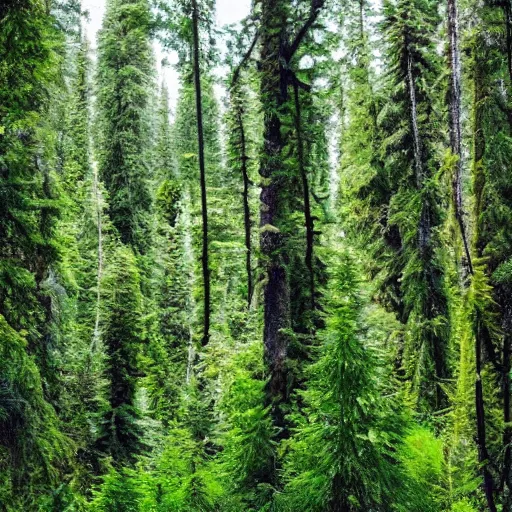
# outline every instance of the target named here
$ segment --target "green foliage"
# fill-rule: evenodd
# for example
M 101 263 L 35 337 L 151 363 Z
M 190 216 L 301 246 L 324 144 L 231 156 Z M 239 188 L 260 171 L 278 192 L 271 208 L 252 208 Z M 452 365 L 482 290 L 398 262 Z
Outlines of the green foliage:
M 110 197 L 110 215 L 113 223 L 119 232 L 122 242 L 131 244 L 137 252 L 144 253 L 150 247 L 151 233 L 151 221 L 150 216 L 153 200 L 149 185 L 152 170 L 150 166 L 148 150 L 150 146 L 148 107 L 153 78 L 153 63 L 149 33 L 151 19 L 149 5 L 145 0 L 113 0 L 108 2 L 106 15 L 98 42 L 98 65 L 97 88 L 100 134 L 97 142 L 100 174 Z
M 398 505 L 397 510 L 416 510 L 430 512 L 446 510 L 443 504 L 447 503 L 446 482 L 446 471 L 443 450 L 443 441 L 433 435 L 431 431 L 423 427 L 416 427 L 405 437 L 403 446 L 399 449 L 399 458 L 403 465 L 407 484 L 410 486 L 408 490 L 409 502 Z
M 295 418 L 297 425 L 289 446 L 290 452 L 285 467 L 287 483 L 285 489 L 285 503 L 289 510 L 319 511 L 324 510 L 359 510 L 364 509 L 393 510 L 393 504 L 400 500 L 405 477 L 395 453 L 400 444 L 405 418 L 394 398 L 381 396 L 384 375 L 379 367 L 375 349 L 364 335 L 365 329 L 362 318 L 364 304 L 354 263 L 348 254 L 340 254 L 335 262 L 326 296 L 326 326 L 320 335 L 322 342 L 319 359 L 309 368 L 307 388 L 300 394 L 305 403 L 305 416 Z
M 0 503 L 9 504 L 8 512 L 28 507 L 29 510 L 37 510 L 37 498 L 40 493 L 48 492 L 52 485 L 56 485 L 61 475 L 59 465 L 64 463 L 65 458 L 70 456 L 72 445 L 59 430 L 60 425 L 54 410 L 46 401 L 43 395 L 43 389 L 39 370 L 32 357 L 27 354 L 26 331 L 19 333 L 10 327 L 3 316 L 0 316 L 0 377 L 0 473 L 2 477 L 0 488 Z
M 55 352 L 58 341 L 55 335 L 56 309 L 58 305 L 58 289 L 53 270 L 60 258 L 60 242 L 56 228 L 62 205 L 55 167 L 54 143 L 56 135 L 50 122 L 50 112 L 53 92 L 61 89 L 60 68 L 63 37 L 55 28 L 55 19 L 39 1 L 2 4 L 0 22 L 0 118 L 0 225 L 0 404 L 0 502 L 5 510 L 42 510 L 41 495 L 50 494 L 65 474 L 73 443 L 63 434 L 55 409 L 58 386 Z
M 143 433 L 139 422 L 140 414 L 136 402 L 136 392 L 138 365 L 138 357 L 141 351 L 144 335 L 141 319 L 142 309 L 142 297 L 140 289 L 140 278 L 133 253 L 129 248 L 120 247 L 115 252 L 104 276 L 102 285 L 107 292 L 102 304 L 104 310 L 102 332 L 102 341 L 105 347 L 106 359 L 105 378 L 109 384 L 106 407 L 99 411 L 99 417 L 96 423 L 96 447 L 101 453 L 110 455 L 117 463 L 134 461 L 136 456 L 144 447 Z
M 472 512 L 487 510 L 494 499 L 500 512 L 512 509 L 510 392 L 512 307 L 511 97 L 512 17 L 509 2 L 458 2 L 462 69 L 462 153 L 459 161 L 449 150 L 446 93 L 452 53 L 443 58 L 445 12 L 435 0 L 400 0 L 344 2 L 261 0 L 242 24 L 216 30 L 214 0 L 108 0 L 96 58 L 91 60 L 78 0 L 7 0 L 0 3 L 0 511 L 5 512 L 302 512 Z M 192 50 L 192 11 L 198 8 L 212 293 L 209 346 L 202 348 L 201 214 Z M 181 86 L 174 118 L 165 84 L 157 95 L 152 38 L 177 51 Z M 465 223 L 471 238 L 472 271 L 468 275 L 449 206 L 455 164 L 461 168 Z M 227 36 L 228 94 L 225 113 L 218 103 L 219 67 L 216 39 Z
M 116 470 L 115 468 L 111 467 L 108 473 L 102 479 L 103 481 L 100 487 L 94 493 L 93 499 L 88 509 L 94 512 L 139 512 L 143 494 L 135 477 L 136 473 L 127 469 Z
M 163 181 L 157 192 L 157 203 L 159 206 L 166 221 L 172 226 L 174 226 L 179 210 L 178 202 L 181 195 L 181 186 L 174 181 L 168 179 Z
M 223 419 L 219 426 L 220 433 L 218 442 L 223 447 L 214 467 L 218 467 L 222 480 L 224 490 L 223 501 L 223 510 L 229 511 L 244 510 L 264 510 L 272 494 L 272 490 L 266 483 L 269 474 L 273 471 L 275 447 L 275 430 L 270 419 L 269 408 L 264 406 L 264 388 L 265 384 L 262 348 L 259 343 L 250 342 L 239 345 L 231 359 L 223 370 L 224 384 L 218 407 Z

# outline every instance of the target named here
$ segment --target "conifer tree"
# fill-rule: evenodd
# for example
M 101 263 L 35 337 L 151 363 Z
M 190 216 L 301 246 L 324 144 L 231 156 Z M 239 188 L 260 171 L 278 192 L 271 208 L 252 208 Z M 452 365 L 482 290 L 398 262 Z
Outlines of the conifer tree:
M 0 504 L 11 509 L 38 510 L 40 494 L 52 492 L 62 474 L 58 467 L 69 454 L 70 444 L 62 434 L 54 408 L 57 399 L 53 328 L 55 301 L 52 274 L 59 260 L 59 239 L 55 230 L 62 206 L 57 195 L 58 181 L 54 166 L 54 133 L 49 118 L 52 91 L 59 88 L 60 62 L 59 52 L 63 47 L 63 36 L 55 27 L 55 19 L 40 1 L 4 2 L 0 8 L 0 106 L 0 328 L 1 332 L 0 399 Z
M 294 209 L 292 192 L 298 177 L 286 167 L 284 151 L 286 143 L 281 128 L 286 125 L 284 114 L 289 95 L 290 77 L 285 67 L 295 55 L 308 31 L 315 22 L 325 2 L 311 1 L 308 18 L 292 37 L 288 40 L 288 23 L 289 7 L 286 2 L 274 2 L 264 1 L 261 6 L 260 65 L 261 90 L 260 96 L 264 119 L 264 142 L 260 160 L 260 172 L 262 179 L 260 218 L 260 247 L 264 272 L 264 338 L 265 356 L 269 369 L 268 399 L 273 408 L 273 420 L 276 427 L 284 428 L 284 415 L 280 404 L 288 399 L 286 357 L 291 325 L 290 264 L 289 238 L 291 229 L 289 216 Z
M 129 244 L 139 253 L 145 253 L 150 245 L 152 227 L 150 215 L 153 201 L 149 186 L 149 180 L 152 176 L 149 157 L 149 98 L 153 77 L 153 60 L 149 36 L 150 24 L 149 4 L 143 0 L 113 0 L 108 2 L 104 23 L 98 39 L 98 119 L 101 131 L 97 144 L 100 175 L 109 194 L 110 214 L 113 224 L 119 232 L 122 242 Z
M 436 4 L 427 2 L 406 2 L 386 3 L 384 27 L 389 45 L 391 102 L 382 115 L 386 137 L 383 141 L 383 148 L 386 152 L 386 171 L 389 175 L 388 205 L 389 209 L 387 224 L 396 228 L 398 237 L 395 247 L 396 255 L 400 255 L 400 286 L 403 304 L 403 311 L 409 330 L 405 343 L 404 362 L 406 370 L 421 401 L 425 401 L 427 408 L 439 409 L 447 404 L 442 384 L 450 376 L 447 313 L 448 309 L 438 231 L 443 219 L 440 204 L 442 197 L 436 176 L 440 167 L 435 154 L 436 136 L 430 129 L 435 116 L 431 99 L 439 65 L 434 49 L 434 31 L 437 21 Z
M 320 334 L 322 342 L 319 360 L 308 369 L 308 388 L 301 392 L 305 403 L 305 418 L 296 420 L 298 425 L 290 442 L 291 451 L 285 468 L 287 479 L 285 498 L 289 510 L 328 511 L 346 512 L 361 510 L 393 510 L 393 504 L 400 501 L 401 469 L 397 463 L 395 451 L 400 442 L 404 419 L 392 398 L 383 399 L 381 395 L 384 375 L 379 369 L 375 347 L 368 346 L 370 340 L 365 337 L 362 323 L 364 305 L 353 261 L 347 254 L 339 254 L 336 258 L 325 300 L 326 326 Z
M 136 399 L 138 368 L 138 360 L 144 338 L 143 325 L 141 321 L 142 309 L 142 295 L 140 289 L 140 277 L 134 256 L 130 248 L 122 246 L 116 249 L 105 275 L 103 285 L 108 292 L 103 301 L 103 342 L 106 354 L 105 372 L 104 376 L 108 383 L 108 393 L 104 407 L 100 410 L 96 428 L 96 448 L 102 454 L 111 456 L 116 463 L 133 462 L 144 447 L 144 437 L 139 422 L 140 412 Z

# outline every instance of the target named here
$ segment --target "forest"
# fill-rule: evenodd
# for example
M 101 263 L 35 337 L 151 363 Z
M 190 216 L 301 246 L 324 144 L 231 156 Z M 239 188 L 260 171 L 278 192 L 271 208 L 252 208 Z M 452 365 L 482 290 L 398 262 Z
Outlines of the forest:
M 87 29 L 90 13 L 80 0 L 0 0 L 0 512 L 512 512 L 512 0 L 253 0 L 247 16 L 237 23 L 219 24 L 215 0 L 106 0 L 102 26 L 92 40 Z M 167 83 L 164 69 L 172 69 L 180 83 Z

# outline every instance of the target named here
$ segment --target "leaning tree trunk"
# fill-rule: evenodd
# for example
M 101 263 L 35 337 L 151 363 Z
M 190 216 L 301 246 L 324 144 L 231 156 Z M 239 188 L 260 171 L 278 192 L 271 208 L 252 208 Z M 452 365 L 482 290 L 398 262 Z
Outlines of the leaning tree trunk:
M 197 0 L 192 0 L 193 42 L 194 64 L 194 75 L 198 138 L 198 150 L 200 173 L 201 203 L 202 213 L 202 264 L 204 293 L 203 332 L 202 345 L 206 346 L 209 341 L 211 301 L 210 284 L 209 254 L 208 247 L 208 222 L 207 199 L 204 140 L 201 83 L 199 41 L 199 15 L 198 11 Z

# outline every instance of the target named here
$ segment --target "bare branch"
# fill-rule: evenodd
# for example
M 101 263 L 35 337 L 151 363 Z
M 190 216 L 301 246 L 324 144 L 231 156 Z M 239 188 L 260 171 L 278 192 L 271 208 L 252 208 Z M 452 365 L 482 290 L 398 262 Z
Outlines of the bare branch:
M 236 84 L 239 78 L 242 69 L 250 58 L 258 40 L 259 36 L 259 31 L 256 31 L 255 35 L 251 44 L 248 50 L 235 70 L 232 77 L 231 81 L 230 88 L 233 88 Z
M 308 18 L 305 23 L 299 31 L 290 46 L 287 53 L 287 61 L 289 62 L 292 58 L 300 46 L 304 38 L 309 30 L 315 22 L 320 12 L 321 8 L 323 8 L 325 4 L 325 0 L 311 0 L 311 4 L 310 13 Z

